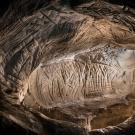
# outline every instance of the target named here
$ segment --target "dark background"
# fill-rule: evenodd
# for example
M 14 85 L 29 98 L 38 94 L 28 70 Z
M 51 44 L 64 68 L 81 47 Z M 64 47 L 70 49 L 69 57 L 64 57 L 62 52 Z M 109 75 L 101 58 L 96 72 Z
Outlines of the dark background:
M 0 135 L 37 135 L 32 132 L 28 130 L 26 130 L 19 126 L 7 119 L 3 117 L 0 117 Z
M 108 1 L 114 4 L 126 5 L 130 7 L 135 8 L 135 0 L 105 0 Z M 9 5 L 10 4 L 14 1 L 17 1 L 15 0 L 0 0 L 0 13 L 1 15 L 5 12 Z M 61 0 L 63 4 L 64 3 L 70 3 L 71 6 L 75 6 L 79 4 L 84 3 L 88 1 L 92 1 L 90 0 Z M 54 1 L 56 0 L 51 0 Z M 21 1 L 23 0 L 19 0 Z M 46 0 L 42 0 L 44 1 Z
M 13 2 L 13 0 L 0 0 L 0 15 L 2 15 L 7 9 L 9 5 L 9 4 Z

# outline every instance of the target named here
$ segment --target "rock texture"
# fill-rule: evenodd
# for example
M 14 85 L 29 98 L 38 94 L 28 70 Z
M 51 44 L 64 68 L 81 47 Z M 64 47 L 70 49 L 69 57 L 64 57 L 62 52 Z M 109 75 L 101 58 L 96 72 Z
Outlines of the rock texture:
M 0 115 L 5 118 L 14 122 L 23 128 L 41 135 L 93 135 L 103 134 L 114 135 L 127 134 L 134 135 L 135 117 L 133 114 L 135 109 L 135 22 L 135 10 L 131 7 L 129 11 L 123 11 L 122 6 L 112 4 L 106 1 L 92 0 L 94 1 L 79 1 L 79 3 L 70 5 L 70 0 L 65 3 L 58 1 L 31 1 L 25 0 L 20 2 L 17 8 L 13 9 L 13 7 L 19 3 L 17 2 L 13 2 L 0 20 L 0 90 Z

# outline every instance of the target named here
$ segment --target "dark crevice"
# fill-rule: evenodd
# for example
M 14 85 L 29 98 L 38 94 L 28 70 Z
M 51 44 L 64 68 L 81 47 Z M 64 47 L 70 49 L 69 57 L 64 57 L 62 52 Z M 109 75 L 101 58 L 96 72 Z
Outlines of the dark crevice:
M 0 116 L 0 134 L 3 135 L 38 135 L 28 130 L 24 129 L 11 121 L 5 118 Z

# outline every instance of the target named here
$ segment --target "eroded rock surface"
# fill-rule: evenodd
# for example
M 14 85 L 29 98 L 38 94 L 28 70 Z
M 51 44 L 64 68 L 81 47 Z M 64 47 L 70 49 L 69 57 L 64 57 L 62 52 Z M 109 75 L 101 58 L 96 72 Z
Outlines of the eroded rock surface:
M 51 4 L 43 7 L 35 11 L 32 15 L 28 15 L 21 18 L 5 28 L 1 28 L 0 37 L 0 67 L 1 103 L 1 107 L 0 114 L 10 119 L 25 128 L 32 130 L 37 133 L 56 134 L 88 134 L 92 129 L 105 128 L 108 126 L 115 126 L 120 123 L 124 122 L 127 118 L 131 117 L 135 109 L 134 101 L 135 103 L 135 26 L 134 9 L 132 9 L 128 12 L 124 12 L 121 6 L 115 5 L 102 1 L 93 1 L 86 4 L 79 5 L 73 9 L 65 6 L 60 6 L 56 1 L 56 5 Z M 102 132 L 111 130 L 103 130 Z

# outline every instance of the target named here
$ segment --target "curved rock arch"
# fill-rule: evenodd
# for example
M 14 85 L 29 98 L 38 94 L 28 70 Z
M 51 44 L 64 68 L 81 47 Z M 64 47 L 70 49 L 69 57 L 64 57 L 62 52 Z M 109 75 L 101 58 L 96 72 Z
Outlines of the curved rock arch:
M 10 20 L 11 16 L 9 15 L 9 20 L 4 23 L 8 26 L 1 28 L 0 37 L 0 63 L 1 93 L 1 105 L 0 114 L 5 117 L 15 122 L 23 127 L 39 134 L 82 134 L 113 134 L 117 134 L 129 132 L 129 134 L 134 134 L 134 115 L 125 122 L 117 126 L 112 127 L 99 130 L 90 131 L 91 125 L 91 120 L 99 113 L 103 114 L 106 110 L 112 111 L 113 115 L 119 116 L 112 110 L 107 108 L 116 104 L 122 104 L 128 111 L 127 102 L 131 107 L 131 111 L 128 112 L 124 118 L 129 117 L 134 110 L 134 100 L 134 69 L 135 65 L 134 61 L 135 35 L 134 8 L 129 12 L 124 12 L 121 7 L 112 5 L 109 3 L 102 1 L 99 2 L 94 1 L 74 7 L 74 10 L 67 7 L 63 7 L 56 2 L 55 4 L 47 2 L 43 4 L 42 8 L 36 5 L 37 10 L 32 11 L 27 15 L 18 14 L 17 20 Z M 11 6 L 2 18 L 0 22 L 4 26 L 3 22 L 6 18 L 12 6 Z M 119 106 L 117 107 L 113 109 L 119 109 Z M 43 96 L 47 94 L 47 98 Z M 111 95 L 111 99 L 107 97 Z M 39 5 L 43 3 L 38 2 Z M 104 117 L 102 115 L 98 117 Z

